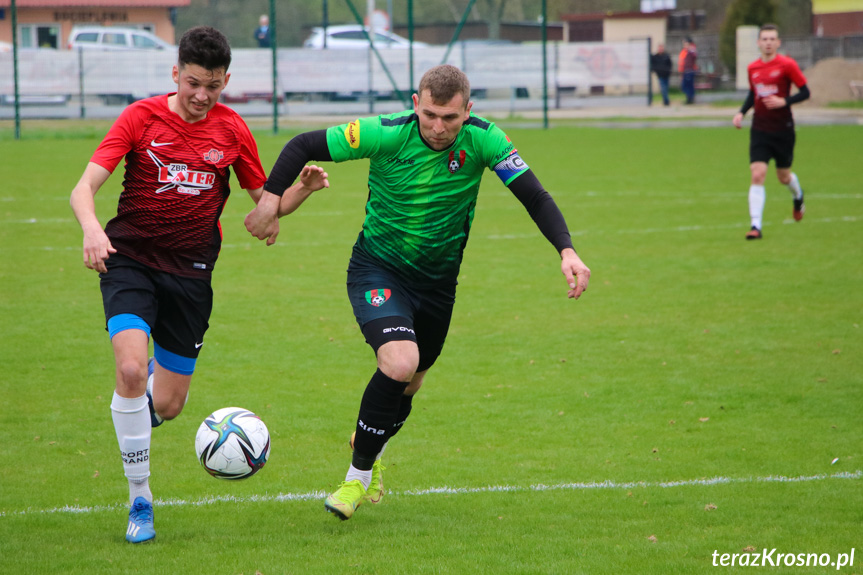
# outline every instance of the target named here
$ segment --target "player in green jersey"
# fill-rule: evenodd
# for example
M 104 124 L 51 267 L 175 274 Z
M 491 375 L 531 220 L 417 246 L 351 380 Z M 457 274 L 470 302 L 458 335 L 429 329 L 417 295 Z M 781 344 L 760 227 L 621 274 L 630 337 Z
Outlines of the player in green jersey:
M 309 196 L 305 191 L 292 197 L 289 188 L 307 161 L 344 161 L 366 158 L 370 160 L 366 217 L 349 262 L 347 283 L 349 299 L 366 340 L 376 353 L 377 369 L 364 391 L 352 440 L 353 460 L 343 484 L 324 502 L 327 510 L 347 520 L 362 502 L 379 502 L 383 492 L 381 456 L 389 440 L 400 430 L 411 410 L 413 398 L 442 349 L 450 323 L 459 268 L 473 218 L 481 179 L 486 167 L 494 172 L 523 204 L 543 234 L 558 251 L 570 298 L 578 298 L 588 285 L 590 271 L 573 249 L 570 234 L 560 210 L 503 132 L 491 122 L 471 114 L 470 87 L 466 75 L 453 65 L 436 66 L 423 75 L 411 111 L 366 118 L 297 136 L 286 145 L 271 172 L 258 205 L 246 218 L 246 227 L 256 238 L 272 240 L 278 229 L 276 214 L 279 203 L 296 208 Z

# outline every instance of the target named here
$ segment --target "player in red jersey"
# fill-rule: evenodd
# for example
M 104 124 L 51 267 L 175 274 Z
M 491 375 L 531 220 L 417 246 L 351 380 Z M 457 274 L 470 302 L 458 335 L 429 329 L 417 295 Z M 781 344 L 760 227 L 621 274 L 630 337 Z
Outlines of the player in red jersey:
M 775 159 L 777 175 L 780 182 L 788 187 L 793 196 L 793 218 L 800 222 L 805 211 L 803 190 L 795 173 L 791 171 L 796 134 L 790 106 L 811 96 L 805 78 L 797 64 L 792 58 L 777 53 L 781 43 L 776 25 L 766 24 L 759 29 L 758 46 L 762 56 L 748 66 L 750 91 L 741 109 L 733 118 L 733 125 L 740 130 L 744 114 L 754 106 L 754 112 L 750 135 L 750 160 L 751 182 L 749 193 L 751 228 L 746 235 L 747 240 L 762 239 L 762 218 L 766 195 L 764 184 L 770 158 Z M 792 83 L 797 86 L 798 91 L 793 97 L 790 93 Z
M 115 355 L 116 385 L 111 405 L 113 421 L 130 490 L 131 507 L 126 539 L 134 544 L 154 539 L 152 496 L 148 483 L 151 427 L 177 416 L 183 409 L 212 308 L 211 274 L 221 246 L 220 215 L 229 195 L 230 167 L 256 204 L 266 179 L 253 137 L 242 119 L 232 110 L 216 102 L 229 81 L 230 47 L 221 32 L 205 26 L 187 30 L 180 41 L 178 62 L 171 71 L 178 92 L 139 101 L 125 109 L 100 144 L 71 195 L 70 203 L 83 232 L 83 258 L 85 266 L 99 272 L 106 322 Z M 125 155 L 125 177 L 116 215 L 103 230 L 95 214 L 94 196 Z M 280 216 L 292 211 L 289 199 L 328 186 L 325 171 L 309 165 L 279 207 Z M 153 334 L 154 360 L 148 361 L 149 335 Z

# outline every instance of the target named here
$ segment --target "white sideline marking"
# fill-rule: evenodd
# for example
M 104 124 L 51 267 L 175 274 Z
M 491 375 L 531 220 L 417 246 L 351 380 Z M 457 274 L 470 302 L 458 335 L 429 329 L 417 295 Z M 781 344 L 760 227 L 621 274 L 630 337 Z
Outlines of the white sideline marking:
M 838 479 L 863 479 L 863 469 L 852 472 L 791 477 L 774 475 L 764 477 L 744 478 L 715 477 L 711 478 L 660 482 L 619 482 L 608 480 L 600 482 L 578 482 L 549 485 L 537 484 L 526 486 L 503 485 L 478 487 L 440 487 L 416 490 L 388 491 L 387 494 L 393 496 L 423 496 L 439 494 L 455 495 L 465 494 L 509 492 L 536 492 L 578 490 L 650 488 L 672 488 L 692 486 L 710 486 L 720 484 L 765 483 L 799 483 Z M 321 500 L 329 494 L 323 490 L 303 493 L 282 493 L 275 495 L 256 495 L 245 497 L 237 497 L 229 495 L 216 496 L 195 500 L 171 499 L 154 501 L 154 507 L 173 507 L 200 506 L 226 502 L 237 503 L 280 502 Z M 0 517 L 39 514 L 63 513 L 78 514 L 125 510 L 129 507 L 125 504 L 96 506 L 72 506 L 68 505 L 45 510 L 31 509 L 20 511 L 0 512 Z

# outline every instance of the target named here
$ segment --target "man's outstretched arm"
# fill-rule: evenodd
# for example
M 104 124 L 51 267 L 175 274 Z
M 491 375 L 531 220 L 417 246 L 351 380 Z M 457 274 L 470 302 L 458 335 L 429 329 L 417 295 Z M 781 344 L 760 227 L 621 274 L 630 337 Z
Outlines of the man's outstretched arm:
M 565 219 L 551 196 L 543 187 L 532 171 L 528 169 L 509 184 L 509 188 L 525 207 L 541 232 L 557 250 L 561 257 L 561 270 L 569 286 L 568 297 L 576 299 L 587 289 L 591 271 L 582 261 L 573 248 L 571 237 Z
M 307 162 L 312 160 L 321 161 L 332 161 L 326 141 L 326 130 L 318 130 L 301 134 L 288 141 L 274 165 L 264 186 L 264 190 L 256 206 L 245 218 L 245 224 L 248 231 L 255 237 L 262 240 L 278 233 L 278 221 L 281 199 L 285 192 L 294 182 Z

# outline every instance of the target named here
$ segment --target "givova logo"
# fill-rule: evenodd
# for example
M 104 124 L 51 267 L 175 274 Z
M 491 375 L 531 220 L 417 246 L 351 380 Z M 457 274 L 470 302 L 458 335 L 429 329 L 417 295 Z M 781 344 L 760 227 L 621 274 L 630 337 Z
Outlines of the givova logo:
M 389 299 L 391 295 L 391 289 L 375 289 L 365 292 L 365 297 L 367 302 L 375 307 L 379 307 L 385 303 Z

